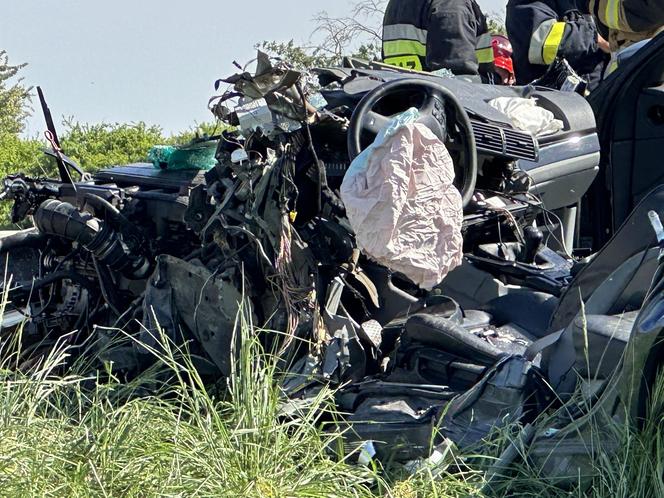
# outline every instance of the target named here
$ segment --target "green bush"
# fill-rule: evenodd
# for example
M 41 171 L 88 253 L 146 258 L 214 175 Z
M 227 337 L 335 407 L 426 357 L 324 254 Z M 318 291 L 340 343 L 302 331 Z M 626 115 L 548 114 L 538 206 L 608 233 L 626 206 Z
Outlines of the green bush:
M 90 171 L 109 166 L 145 161 L 148 152 L 151 147 L 165 141 L 161 128 L 153 125 L 148 125 L 142 122 L 127 124 L 114 123 L 84 124 L 68 119 L 61 141 L 63 151 L 84 169 Z
M 94 171 L 105 167 L 146 161 L 148 152 L 152 146 L 160 144 L 184 144 L 199 136 L 208 136 L 220 133 L 223 127 L 210 123 L 199 124 L 173 136 L 166 137 L 160 127 L 142 122 L 125 124 L 121 123 L 109 123 L 87 124 L 68 119 L 60 135 L 61 145 L 64 153 L 87 171 Z M 28 176 L 57 178 L 57 167 L 54 159 L 44 154 L 43 150 L 52 148 L 43 139 L 33 138 L 22 138 L 14 133 L 0 133 L 0 179 L 10 174 L 23 173 Z M 8 216 L 10 203 L 0 203 L 0 229 L 16 228 L 10 225 Z
M 46 145 L 40 141 L 35 139 L 22 139 L 15 135 L 6 133 L 0 134 L 0 176 L 22 172 L 30 176 L 43 176 L 47 174 L 53 174 L 53 169 L 48 158 L 43 154 L 42 150 Z

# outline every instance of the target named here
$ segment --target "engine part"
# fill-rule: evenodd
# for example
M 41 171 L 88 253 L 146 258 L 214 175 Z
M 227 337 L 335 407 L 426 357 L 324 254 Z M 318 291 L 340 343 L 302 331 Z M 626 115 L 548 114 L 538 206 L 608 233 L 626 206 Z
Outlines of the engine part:
M 5 253 L 16 249 L 39 248 L 43 246 L 47 241 L 45 234 L 40 233 L 36 230 L 32 229 L 28 229 L 11 234 L 0 239 L 0 253 Z
M 150 265 L 145 257 L 130 254 L 125 248 L 116 232 L 108 225 L 92 215 L 78 211 L 73 205 L 50 198 L 42 203 L 35 214 L 34 219 L 35 224 L 40 233 L 59 236 L 72 241 L 80 243 L 83 247 L 94 255 L 97 260 L 111 269 L 119 272 L 131 279 L 141 279 L 146 277 L 150 270 Z

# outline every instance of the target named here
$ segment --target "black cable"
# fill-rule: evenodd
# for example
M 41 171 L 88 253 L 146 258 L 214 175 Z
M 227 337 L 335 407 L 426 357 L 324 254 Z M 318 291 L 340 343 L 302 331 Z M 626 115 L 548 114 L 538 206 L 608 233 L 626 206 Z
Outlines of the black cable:
M 39 290 L 56 282 L 66 279 L 72 280 L 85 288 L 89 291 L 93 291 L 92 283 L 84 277 L 76 272 L 69 270 L 51 273 L 47 276 L 32 282 L 31 289 L 31 293 L 36 290 Z M 32 314 L 25 313 L 17 308 L 17 311 L 25 317 L 29 319 L 35 319 L 44 313 L 52 301 L 53 296 L 51 292 L 48 300 L 41 310 L 36 313 Z
M 111 298 L 106 288 L 104 278 L 102 274 L 105 267 L 102 268 L 98 263 L 96 258 L 93 255 L 92 262 L 93 260 L 93 265 L 97 274 L 99 281 L 100 290 L 104 299 L 113 312 L 118 316 L 121 316 L 121 314 Z
M 299 80 L 295 85 L 296 88 L 302 101 L 303 108 L 305 113 L 304 128 L 308 143 L 309 150 L 312 155 L 318 175 L 317 182 L 317 213 L 320 213 L 322 209 L 322 200 L 324 188 L 327 188 L 327 183 L 326 174 L 319 159 L 314 146 L 310 128 L 307 118 L 306 98 L 300 82 Z

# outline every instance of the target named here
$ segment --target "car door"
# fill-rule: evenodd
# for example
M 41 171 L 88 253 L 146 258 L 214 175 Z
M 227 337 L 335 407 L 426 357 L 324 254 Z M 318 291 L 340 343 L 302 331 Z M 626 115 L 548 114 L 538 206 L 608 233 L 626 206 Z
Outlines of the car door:
M 626 219 L 638 202 L 655 187 L 664 183 L 664 32 L 654 39 L 623 64 L 590 95 L 589 101 L 596 116 L 602 152 L 599 175 L 586 197 L 584 209 L 587 214 L 582 235 L 592 239 L 591 245 L 596 250 L 603 246 Z

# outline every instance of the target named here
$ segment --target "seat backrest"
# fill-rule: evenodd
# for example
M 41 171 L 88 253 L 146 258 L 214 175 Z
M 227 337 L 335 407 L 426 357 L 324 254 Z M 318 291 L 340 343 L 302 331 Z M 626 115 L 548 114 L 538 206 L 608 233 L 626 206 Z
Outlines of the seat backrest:
M 549 382 L 559 395 L 571 394 L 576 386 L 577 374 L 587 376 L 592 380 L 608 377 L 605 373 L 618 366 L 636 316 L 618 317 L 611 319 L 612 315 L 631 310 L 616 310 L 615 305 L 620 302 L 628 302 L 644 298 L 645 294 L 637 293 L 635 298 L 624 294 L 633 293 L 635 289 L 647 288 L 656 268 L 658 249 L 654 248 L 636 254 L 622 264 L 597 287 L 573 320 L 567 325 L 557 342 L 543 352 L 542 365 L 546 372 Z M 630 331 L 623 330 L 628 321 L 630 326 Z M 640 280 L 640 285 L 635 285 L 635 279 Z M 638 308 L 641 303 L 635 303 Z M 608 330 L 601 330 L 603 326 Z
M 575 387 L 577 379 L 574 366 L 585 356 L 584 351 L 577 351 L 579 344 L 585 344 L 575 336 L 585 332 L 574 325 L 574 320 L 585 315 L 611 315 L 620 313 L 626 309 L 616 309 L 618 305 L 640 308 L 639 299 L 643 299 L 656 267 L 657 246 L 655 234 L 648 217 L 649 211 L 655 211 L 664 220 L 664 185 L 657 187 L 642 200 L 615 235 L 595 257 L 576 277 L 561 297 L 557 307 L 552 316 L 548 331 L 550 334 L 563 330 L 553 345 L 547 347 L 542 355 L 542 366 L 547 373 L 549 381 L 559 394 L 571 393 Z
M 586 302 L 602 283 L 606 281 L 613 272 L 636 254 L 641 254 L 649 248 L 656 246 L 656 240 L 654 232 L 649 222 L 648 212 L 652 210 L 656 212 L 664 219 L 664 184 L 656 188 L 641 201 L 614 236 L 599 252 L 595 257 L 576 277 L 561 297 L 549 325 L 548 332 L 554 332 L 567 327 L 578 314 L 581 309 L 582 302 Z

